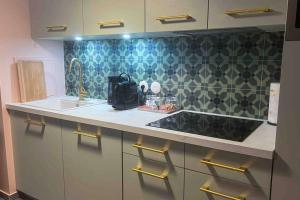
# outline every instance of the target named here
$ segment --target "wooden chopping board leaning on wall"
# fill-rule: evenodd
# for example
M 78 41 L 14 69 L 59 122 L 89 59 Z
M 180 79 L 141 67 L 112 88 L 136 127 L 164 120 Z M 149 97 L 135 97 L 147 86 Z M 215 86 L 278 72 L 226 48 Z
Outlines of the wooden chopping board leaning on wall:
M 18 61 L 17 64 L 18 77 L 19 81 L 20 94 L 21 102 L 27 102 L 31 101 L 44 99 L 47 98 L 46 85 L 45 78 L 44 65 L 42 61 Z

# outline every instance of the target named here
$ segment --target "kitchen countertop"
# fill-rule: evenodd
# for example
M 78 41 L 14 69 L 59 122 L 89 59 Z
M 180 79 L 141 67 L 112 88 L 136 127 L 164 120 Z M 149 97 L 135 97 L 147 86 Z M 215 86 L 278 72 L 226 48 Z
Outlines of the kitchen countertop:
M 169 116 L 168 114 L 164 114 L 151 112 L 142 111 L 135 109 L 120 111 L 115 110 L 109 105 L 105 103 L 84 106 L 75 109 L 59 110 L 53 110 L 36 107 L 31 106 L 19 103 L 10 103 L 5 105 L 8 110 L 13 110 L 35 114 L 64 120 L 71 121 L 109 128 L 145 135 L 167 139 L 190 144 L 238 153 L 268 159 L 272 159 L 275 146 L 276 130 L 276 126 L 269 125 L 266 121 L 242 142 L 238 142 L 210 137 L 200 135 L 196 135 L 183 132 L 176 131 L 146 126 L 149 123 L 160 119 Z

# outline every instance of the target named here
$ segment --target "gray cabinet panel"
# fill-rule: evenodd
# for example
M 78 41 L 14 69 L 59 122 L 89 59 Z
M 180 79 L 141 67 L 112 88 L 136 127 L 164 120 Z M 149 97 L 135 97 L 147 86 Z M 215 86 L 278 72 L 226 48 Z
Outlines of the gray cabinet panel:
M 281 83 L 280 97 L 278 125 L 276 139 L 276 146 L 274 164 L 274 170 L 272 182 L 272 200 L 289 200 L 300 199 L 300 158 L 300 144 L 299 146 L 300 136 L 299 132 L 300 128 L 299 118 L 300 110 L 300 93 L 294 91 L 299 91 L 300 80 L 299 77 L 300 72 L 299 63 L 300 41 L 285 42 L 284 47 L 283 61 L 282 65 L 283 67 Z
M 184 169 L 177 167 L 170 166 L 165 163 L 144 159 L 131 155 L 123 154 L 123 172 L 124 200 L 183 200 L 184 171 Z M 132 169 L 137 167 L 141 167 L 141 169 L 147 172 L 153 173 L 157 175 L 161 175 L 165 172 L 169 173 L 166 179 L 162 179 L 133 171 Z
M 123 152 L 139 156 L 142 156 L 148 159 L 150 159 L 167 163 L 170 165 L 176 165 L 174 166 L 184 167 L 184 144 L 182 143 L 167 140 L 148 136 L 141 135 L 130 133 L 125 132 L 124 134 L 123 141 Z M 133 147 L 134 144 L 139 144 L 143 147 L 149 148 L 153 150 L 161 150 L 165 149 L 168 150 L 164 153 L 160 153 L 153 151 L 145 149 Z
M 76 129 L 77 125 L 76 123 L 63 121 L 62 135 L 63 139 L 63 152 L 64 166 L 65 190 L 66 200 L 80 200 L 84 199 L 93 200 L 105 199 L 118 200 L 122 200 L 122 155 L 121 132 L 116 130 L 101 128 L 101 134 L 100 138 L 94 138 L 83 136 L 79 136 L 73 133 Z M 96 133 L 96 127 L 86 125 L 82 127 L 83 132 Z
M 144 32 L 144 1 L 142 0 L 88 0 L 84 0 L 84 7 L 83 11 L 84 23 L 84 31 L 85 35 L 105 35 L 112 34 L 135 33 Z M 105 23 L 101 25 L 99 23 Z M 121 20 L 122 24 L 119 23 Z
M 82 0 L 30 0 L 31 25 L 32 35 L 35 38 L 58 38 L 74 36 L 83 34 L 82 4 Z M 46 28 L 49 27 L 50 29 Z
M 192 170 L 226 178 L 249 184 L 256 186 L 269 188 L 271 183 L 272 160 L 263 159 L 230 152 L 218 150 L 202 147 L 191 145 L 186 145 L 186 163 L 185 167 Z M 247 169 L 245 173 L 240 172 L 216 166 L 208 165 L 200 161 L 204 159 L 207 159 L 213 162 L 220 164 L 237 168 L 242 167 Z
M 187 0 L 183 1 L 179 0 L 163 0 L 165 1 L 157 0 L 146 0 L 146 32 L 176 31 L 190 30 L 194 30 L 207 29 L 208 0 Z M 192 17 L 191 19 L 177 18 L 177 17 L 182 15 L 188 15 Z M 175 17 L 174 19 L 160 20 L 156 19 L 161 18 L 168 17 Z
M 275 25 L 284 25 L 286 21 L 287 4 L 287 0 L 210 0 L 209 10 L 208 25 L 208 29 L 223 28 L 248 27 L 262 26 Z M 266 9 L 271 9 L 271 12 L 262 12 Z
M 221 197 L 217 195 L 214 195 L 201 191 L 200 188 L 209 188 L 209 190 L 237 198 L 243 197 L 249 200 L 269 200 L 269 189 L 260 188 L 256 188 L 249 185 L 223 179 L 219 177 L 216 177 L 205 174 L 200 173 L 187 170 L 185 172 L 185 200 L 223 200 L 228 198 Z
M 62 154 L 61 127 L 58 119 L 45 118 L 45 127 L 33 124 L 29 125 L 25 123 L 26 117 L 26 113 L 11 111 L 11 119 L 13 139 L 17 189 L 35 198 L 43 200 L 64 200 L 63 165 Z M 41 117 L 31 115 L 32 119 L 38 122 L 41 122 Z

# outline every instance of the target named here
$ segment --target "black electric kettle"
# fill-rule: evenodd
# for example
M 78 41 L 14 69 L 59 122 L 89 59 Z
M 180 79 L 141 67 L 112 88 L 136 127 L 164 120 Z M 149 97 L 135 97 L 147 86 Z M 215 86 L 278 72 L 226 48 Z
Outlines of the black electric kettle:
M 112 107 L 118 110 L 124 110 L 133 108 L 137 107 L 138 103 L 138 97 L 137 84 L 133 81 L 132 81 L 130 76 L 125 73 L 121 73 L 112 88 L 111 99 L 111 101 Z

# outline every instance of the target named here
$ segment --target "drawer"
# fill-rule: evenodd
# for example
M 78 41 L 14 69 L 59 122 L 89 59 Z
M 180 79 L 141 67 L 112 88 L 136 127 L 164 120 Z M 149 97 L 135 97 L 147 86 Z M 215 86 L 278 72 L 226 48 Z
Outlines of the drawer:
M 206 174 L 185 170 L 185 195 L 184 200 L 197 200 L 195 199 L 203 200 L 222 200 L 226 199 L 237 200 L 269 200 L 269 189 L 252 187 L 252 186 L 245 184 L 218 177 L 211 176 Z
M 280 25 L 284 25 L 286 21 L 287 4 L 287 0 L 211 0 L 209 6 L 209 13 L 208 28 L 223 28 L 246 27 L 261 26 Z
M 123 180 L 124 200 L 183 200 L 184 180 L 184 169 L 177 167 L 171 167 L 165 163 L 146 159 L 142 158 L 132 155 L 127 154 L 123 154 Z
M 272 160 L 264 159 L 245 155 L 224 151 L 207 148 L 191 145 L 186 145 L 186 160 L 185 167 L 192 170 L 226 178 L 234 180 L 248 184 L 256 186 L 269 188 L 271 181 Z
M 184 167 L 184 144 L 177 142 L 158 138 L 130 133 L 124 133 L 123 140 L 123 152 L 134 155 L 143 157 L 157 161 L 165 162 L 171 165 L 179 166 L 180 167 Z

